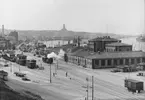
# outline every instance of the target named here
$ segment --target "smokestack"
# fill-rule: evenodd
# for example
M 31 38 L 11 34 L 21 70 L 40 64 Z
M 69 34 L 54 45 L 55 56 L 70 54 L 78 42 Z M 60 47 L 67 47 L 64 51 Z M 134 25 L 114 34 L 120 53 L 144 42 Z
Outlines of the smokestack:
M 4 35 L 4 25 L 2 25 L 2 38 Z

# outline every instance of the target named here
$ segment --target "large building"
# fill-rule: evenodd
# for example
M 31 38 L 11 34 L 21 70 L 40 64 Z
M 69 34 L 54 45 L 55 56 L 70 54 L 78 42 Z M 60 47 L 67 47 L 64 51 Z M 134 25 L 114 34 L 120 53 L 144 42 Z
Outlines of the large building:
M 145 52 L 139 51 L 132 51 L 132 45 L 130 45 L 122 43 L 121 42 L 120 40 L 115 39 L 108 37 L 104 37 L 106 38 L 97 39 L 99 38 L 89 41 L 88 48 L 92 48 L 93 50 L 91 51 L 90 49 L 82 48 L 78 49 L 73 52 L 69 52 L 68 55 L 68 61 L 75 64 L 90 68 L 94 69 L 101 68 L 107 68 L 120 66 L 131 65 L 136 65 L 140 63 L 145 62 Z M 77 46 L 76 48 L 78 48 Z
M 121 40 L 119 40 L 112 38 L 109 36 L 106 36 L 102 37 L 98 37 L 94 39 L 89 40 L 88 43 L 89 41 L 88 45 L 90 49 L 91 49 L 95 52 L 101 51 L 99 52 L 105 51 L 106 47 L 105 49 L 106 44 L 114 43 L 119 42 L 121 42 Z
M 108 52 L 110 52 L 113 51 L 111 52 L 118 51 L 132 51 L 132 45 L 127 44 L 119 42 L 115 42 L 117 43 L 106 44 L 105 50 Z

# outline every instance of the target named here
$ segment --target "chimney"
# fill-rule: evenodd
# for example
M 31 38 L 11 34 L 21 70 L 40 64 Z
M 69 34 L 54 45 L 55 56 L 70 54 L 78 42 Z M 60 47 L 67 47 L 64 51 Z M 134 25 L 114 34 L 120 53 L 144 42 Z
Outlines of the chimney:
M 1 34 L 3 38 L 4 34 L 4 25 L 2 25 L 2 34 Z

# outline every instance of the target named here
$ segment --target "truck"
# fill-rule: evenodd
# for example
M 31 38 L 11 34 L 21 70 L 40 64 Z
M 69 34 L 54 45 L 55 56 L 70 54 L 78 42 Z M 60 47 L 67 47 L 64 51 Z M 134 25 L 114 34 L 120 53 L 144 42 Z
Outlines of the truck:
M 142 84 L 145 84 L 141 81 L 136 80 L 132 79 L 125 79 L 124 82 L 124 86 L 129 90 L 127 91 L 138 92 L 139 93 L 144 90 L 144 85 Z

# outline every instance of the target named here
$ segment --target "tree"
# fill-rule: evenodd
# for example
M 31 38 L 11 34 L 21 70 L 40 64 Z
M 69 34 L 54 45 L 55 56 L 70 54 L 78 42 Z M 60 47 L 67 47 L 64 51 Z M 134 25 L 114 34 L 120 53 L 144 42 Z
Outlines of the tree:
M 67 62 L 68 62 L 68 57 L 66 53 L 64 55 L 64 61 Z

